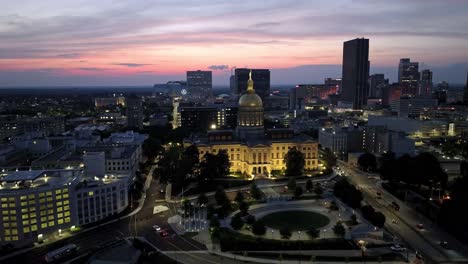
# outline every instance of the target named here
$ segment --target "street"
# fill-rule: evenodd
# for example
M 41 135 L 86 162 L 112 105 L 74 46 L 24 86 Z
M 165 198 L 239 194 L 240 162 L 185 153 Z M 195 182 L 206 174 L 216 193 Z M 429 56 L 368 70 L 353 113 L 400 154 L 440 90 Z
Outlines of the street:
M 391 231 L 396 234 L 406 243 L 410 246 L 422 252 L 427 258 L 439 263 L 445 262 L 448 263 L 468 263 L 467 256 L 459 252 L 465 252 L 465 249 L 459 247 L 457 242 L 453 241 L 454 239 L 439 229 L 427 219 L 408 207 L 381 187 L 377 179 L 370 178 L 362 172 L 355 168 L 349 166 L 343 162 L 339 162 L 340 167 L 344 170 L 346 176 L 362 191 L 365 201 L 376 209 L 384 214 L 386 218 L 386 227 Z M 448 241 L 453 249 L 443 249 L 439 244 L 440 241 Z M 398 212 L 389 205 L 394 201 L 400 205 Z M 416 226 L 421 223 L 425 225 L 425 229 L 421 230 L 417 230 Z M 381 192 L 381 198 L 376 197 L 377 192 Z M 392 219 L 395 219 L 397 223 L 392 223 Z

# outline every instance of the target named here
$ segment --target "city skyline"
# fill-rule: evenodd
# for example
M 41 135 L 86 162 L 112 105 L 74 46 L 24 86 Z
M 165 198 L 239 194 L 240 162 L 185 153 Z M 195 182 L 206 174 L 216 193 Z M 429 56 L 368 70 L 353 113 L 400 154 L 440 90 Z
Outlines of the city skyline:
M 398 1 L 375 3 L 371 1 L 352 2 L 344 0 L 331 3 L 327 2 L 294 1 L 286 3 L 279 1 L 241 5 L 233 3 L 200 1 L 191 5 L 177 1 L 139 2 L 112 4 L 106 1 L 97 3 L 84 1 L 62 4 L 57 1 L 18 3 L 12 2 L 4 3 L 0 12 L 0 86 L 127 85 L 149 85 L 183 78 L 187 70 L 213 70 L 213 85 L 229 85 L 230 70 L 235 67 L 264 68 L 271 69 L 271 84 L 320 83 L 327 77 L 341 77 L 342 43 L 347 40 L 362 37 L 369 38 L 370 73 L 384 73 L 393 82 L 397 82 L 398 60 L 405 58 L 420 62 L 420 71 L 428 68 L 434 72 L 434 82 L 464 83 L 468 64 L 468 56 L 464 50 L 468 43 L 468 32 L 464 26 L 468 21 L 466 14 L 468 7 L 463 1 Z

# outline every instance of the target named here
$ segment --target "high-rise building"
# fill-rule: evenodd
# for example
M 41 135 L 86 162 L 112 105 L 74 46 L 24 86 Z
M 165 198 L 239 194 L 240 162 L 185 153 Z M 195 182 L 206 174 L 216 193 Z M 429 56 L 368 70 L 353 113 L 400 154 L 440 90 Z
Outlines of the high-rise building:
M 352 103 L 353 109 L 361 109 L 367 102 L 369 70 L 369 39 L 361 38 L 356 39 L 344 42 L 343 49 L 342 87 L 341 98 L 344 102 Z
M 212 71 L 204 71 L 198 70 L 196 71 L 186 71 L 187 85 L 187 89 L 190 97 L 195 99 L 196 98 L 201 98 L 199 99 L 210 97 L 212 93 Z
M 381 98 L 383 93 L 383 88 L 389 85 L 389 80 L 385 78 L 384 74 L 374 74 L 370 76 L 369 77 L 369 92 L 368 96 L 371 97 L 376 97 Z
M 295 87 L 290 89 L 289 96 L 289 109 L 304 109 L 305 107 L 315 103 L 319 99 L 323 100 L 327 100 L 330 95 L 336 94 L 339 88 L 337 86 L 333 85 L 330 86 L 321 84 L 300 84 Z
M 468 105 L 468 71 L 467 73 L 467 78 L 464 90 L 464 93 L 463 100 L 466 105 Z
M 263 100 L 270 95 L 270 70 L 266 69 L 252 69 L 252 70 L 245 68 L 239 68 L 235 70 L 233 79 L 231 83 L 231 93 L 239 95 L 246 93 L 250 70 L 252 73 L 252 79 L 255 83 L 255 91 Z
M 139 129 L 143 129 L 143 112 L 142 99 L 139 97 L 134 95 L 126 98 L 126 103 L 127 109 L 126 113 L 127 117 L 127 126 L 130 127 L 135 127 Z
M 427 96 L 431 95 L 432 91 L 432 84 L 433 86 L 432 80 L 433 72 L 428 69 L 426 69 L 421 72 L 421 80 L 420 84 L 419 95 L 423 96 Z
M 408 58 L 402 58 L 399 63 L 398 78 L 399 83 L 402 87 L 402 91 L 403 95 L 407 95 L 414 96 L 418 94 L 419 82 L 420 78 L 419 67 L 419 62 L 413 62 Z

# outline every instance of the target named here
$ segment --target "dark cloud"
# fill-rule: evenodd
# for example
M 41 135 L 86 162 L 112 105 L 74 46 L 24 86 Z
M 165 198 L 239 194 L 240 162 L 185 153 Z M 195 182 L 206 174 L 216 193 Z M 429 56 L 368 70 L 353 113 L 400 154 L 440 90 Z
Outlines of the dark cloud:
M 90 67 L 81 67 L 77 69 L 80 69 L 78 70 L 87 71 L 103 71 L 108 70 L 104 68 Z
M 140 67 L 148 65 L 153 65 L 151 64 L 147 64 L 131 63 L 114 63 L 111 65 L 116 65 L 130 67 Z
M 212 66 L 208 66 L 207 68 L 215 71 L 220 71 L 229 70 L 229 66 L 227 65 L 210 65 Z
M 81 54 L 79 53 L 66 53 L 62 54 L 59 54 L 54 57 L 63 58 L 77 58 L 81 57 Z

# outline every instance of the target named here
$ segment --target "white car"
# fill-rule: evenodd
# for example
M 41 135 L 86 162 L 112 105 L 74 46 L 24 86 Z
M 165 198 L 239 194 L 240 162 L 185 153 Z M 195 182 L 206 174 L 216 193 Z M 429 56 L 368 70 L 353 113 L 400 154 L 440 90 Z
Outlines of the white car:
M 153 228 L 155 231 L 155 232 L 159 233 L 161 231 L 161 227 L 157 226 L 159 225 L 154 225 Z
M 406 251 L 406 248 L 399 245 L 393 245 L 395 246 L 391 246 L 390 248 L 392 251 L 401 252 Z

